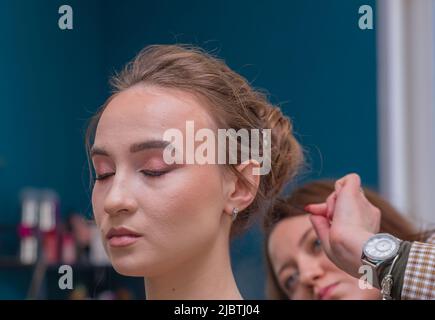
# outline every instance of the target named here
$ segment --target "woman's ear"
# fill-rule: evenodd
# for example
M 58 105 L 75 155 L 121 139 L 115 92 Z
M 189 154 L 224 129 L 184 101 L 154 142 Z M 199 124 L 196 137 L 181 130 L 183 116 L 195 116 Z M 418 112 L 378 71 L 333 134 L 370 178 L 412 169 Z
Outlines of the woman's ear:
M 258 190 L 260 181 L 260 175 L 254 173 L 254 168 L 257 168 L 257 172 L 259 171 L 260 165 L 258 161 L 251 159 L 239 165 L 235 168 L 238 170 L 242 177 L 235 175 L 233 182 L 233 187 L 228 195 L 228 200 L 225 206 L 225 212 L 231 215 L 234 208 L 237 208 L 239 212 L 240 212 L 247 208 L 254 200 Z M 245 180 L 246 182 L 242 181 Z

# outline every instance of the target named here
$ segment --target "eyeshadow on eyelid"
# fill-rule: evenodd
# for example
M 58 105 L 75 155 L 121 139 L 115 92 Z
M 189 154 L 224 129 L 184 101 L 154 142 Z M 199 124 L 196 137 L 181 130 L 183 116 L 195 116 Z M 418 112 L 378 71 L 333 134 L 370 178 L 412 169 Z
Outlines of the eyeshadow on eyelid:
M 93 165 L 95 170 L 100 171 L 108 171 L 113 170 L 113 167 L 107 163 L 105 162 L 95 162 Z
M 169 167 L 169 165 L 165 163 L 162 157 L 153 157 L 147 161 L 143 164 L 148 166 L 148 165 L 160 167 Z

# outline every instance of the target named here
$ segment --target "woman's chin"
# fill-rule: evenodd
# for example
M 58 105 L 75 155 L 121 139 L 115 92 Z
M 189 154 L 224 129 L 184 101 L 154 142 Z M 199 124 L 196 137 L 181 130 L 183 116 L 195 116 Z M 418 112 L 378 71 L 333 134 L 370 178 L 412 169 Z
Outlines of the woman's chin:
M 140 277 L 148 278 L 156 276 L 162 273 L 162 265 L 151 261 L 139 261 L 139 259 L 134 259 L 134 257 L 111 257 L 111 263 L 115 271 L 123 276 Z
M 120 274 L 125 276 L 140 277 L 144 277 L 148 275 L 152 270 L 151 266 L 147 263 L 141 263 L 137 257 L 131 256 L 113 256 L 113 254 L 110 258 L 112 265 L 116 272 Z
M 124 276 L 137 277 L 144 277 L 145 275 L 143 271 L 143 269 L 139 268 L 136 266 L 127 265 L 123 264 L 113 263 L 112 261 L 112 265 L 115 271 L 120 274 Z

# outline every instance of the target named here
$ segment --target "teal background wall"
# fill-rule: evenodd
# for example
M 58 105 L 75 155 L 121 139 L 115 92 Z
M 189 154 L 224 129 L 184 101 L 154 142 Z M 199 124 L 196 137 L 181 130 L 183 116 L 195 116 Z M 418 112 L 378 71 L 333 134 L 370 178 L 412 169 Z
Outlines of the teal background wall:
M 2 70 L 0 80 L 0 156 L 2 164 L 0 168 L 0 224 L 12 225 L 19 221 L 19 192 L 23 187 L 54 188 L 60 194 L 63 209 L 76 208 L 83 211 L 88 210 L 88 197 L 86 188 L 86 178 L 82 174 L 85 168 L 85 158 L 82 135 L 83 120 L 103 101 L 106 94 L 105 86 L 104 63 L 102 59 L 102 25 L 99 20 L 101 3 L 94 1 L 67 1 L 74 8 L 75 29 L 69 32 L 64 32 L 58 28 L 58 8 L 66 1 L 2 0 L 0 4 L 0 69 Z M 31 278 L 31 268 L 0 268 L 0 298 L 24 298 Z
M 376 68 L 375 30 L 358 29 L 358 6 L 369 3 L 375 11 L 375 1 L 344 0 L 244 1 L 142 1 L 136 0 L 114 1 L 1 0 L 0 5 L 0 66 L 2 71 L 0 81 L 0 224 L 13 224 L 19 221 L 19 191 L 26 186 L 55 188 L 60 194 L 64 213 L 72 207 L 90 215 L 86 161 L 83 144 L 83 130 L 86 121 L 108 95 L 107 81 L 110 74 L 122 66 L 146 45 L 158 43 L 192 43 L 214 51 L 233 68 L 249 79 L 254 86 L 268 89 L 273 102 L 281 104 L 284 111 L 293 119 L 297 135 L 309 154 L 310 169 L 299 181 L 341 176 L 349 172 L 358 172 L 366 185 L 377 188 L 378 182 L 377 159 Z M 257 226 L 233 244 L 232 253 L 236 277 L 245 298 L 263 298 L 263 278 L 262 237 Z M 0 298 L 24 298 L 30 276 L 28 269 L 0 269 Z M 58 29 L 58 7 L 64 4 L 70 4 L 74 11 L 74 29 L 66 31 Z

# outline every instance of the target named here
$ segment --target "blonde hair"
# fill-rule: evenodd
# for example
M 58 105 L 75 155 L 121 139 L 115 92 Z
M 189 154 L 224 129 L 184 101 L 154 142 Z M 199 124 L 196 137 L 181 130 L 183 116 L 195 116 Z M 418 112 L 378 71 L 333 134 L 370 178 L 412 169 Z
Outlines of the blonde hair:
M 148 85 L 183 90 L 207 100 L 210 114 L 221 129 L 248 129 L 271 129 L 271 171 L 266 175 L 261 176 L 258 191 L 252 204 L 246 209 L 239 213 L 238 219 L 233 223 L 232 234 L 236 233 L 248 226 L 254 212 L 260 211 L 263 206 L 279 194 L 285 183 L 295 176 L 303 162 L 303 151 L 293 134 L 292 124 L 289 118 L 284 116 L 279 107 L 271 105 L 265 94 L 252 88 L 246 79 L 229 68 L 223 61 L 199 48 L 186 45 L 153 45 L 145 48 L 117 74 L 110 80 L 114 95 L 135 85 Z M 88 156 L 97 125 L 100 117 L 111 98 L 110 97 L 90 121 L 86 136 L 86 143 Z M 248 183 L 233 165 L 228 165 L 233 172 L 242 179 L 243 183 Z M 260 150 L 264 150 L 261 145 L 263 139 L 260 139 Z

